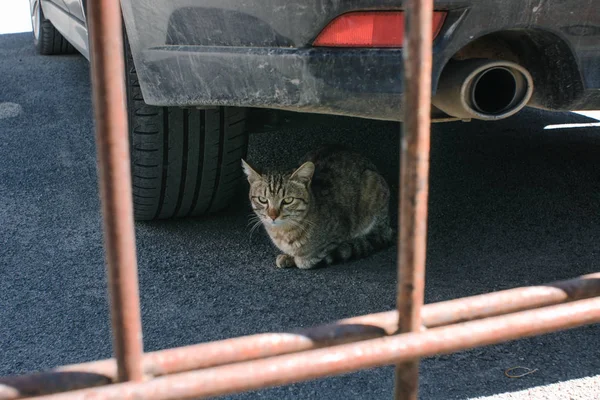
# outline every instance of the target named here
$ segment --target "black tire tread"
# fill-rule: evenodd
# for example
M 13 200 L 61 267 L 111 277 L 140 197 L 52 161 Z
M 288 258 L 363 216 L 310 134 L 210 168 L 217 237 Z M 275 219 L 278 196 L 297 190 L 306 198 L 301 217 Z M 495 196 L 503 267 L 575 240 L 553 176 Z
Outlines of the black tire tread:
M 46 20 L 42 13 L 42 19 L 40 27 L 40 36 L 36 44 L 39 53 L 43 55 L 49 55 L 72 54 L 78 52 L 63 36 L 53 25 L 47 18 Z
M 148 220 L 201 215 L 221 210 L 230 203 L 243 176 L 239 159 L 246 156 L 248 140 L 245 123 L 247 109 L 222 107 L 205 110 L 150 106 L 144 103 L 129 47 L 126 40 L 125 53 L 131 149 L 134 212 L 136 220 Z

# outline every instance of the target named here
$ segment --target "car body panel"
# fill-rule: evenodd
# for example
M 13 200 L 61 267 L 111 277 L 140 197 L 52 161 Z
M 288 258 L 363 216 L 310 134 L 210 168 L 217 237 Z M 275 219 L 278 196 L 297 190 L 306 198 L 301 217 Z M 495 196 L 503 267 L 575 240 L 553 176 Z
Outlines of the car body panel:
M 70 28 L 72 20 L 65 3 L 61 0 L 48 1 L 46 0 L 39 0 L 41 5 L 45 18 L 49 19 L 60 33 L 65 37 L 69 37 Z M 30 6 L 33 7 L 36 1 L 30 0 Z
M 78 20 L 80 23 L 85 24 L 86 19 L 84 13 L 83 3 L 82 0 L 63 0 L 69 12 L 73 18 Z
M 52 6 L 57 7 L 60 9 L 68 12 L 68 7 L 65 2 L 64 0 L 42 0 L 42 6 L 46 8 L 46 3 L 51 5 Z M 40 0 L 29 0 L 30 6 L 30 11 L 33 10 L 34 5 Z
M 85 11 L 85 5 L 84 7 L 85 0 L 64 0 L 68 10 L 72 17 L 71 31 L 70 40 L 75 47 L 87 58 L 89 59 L 89 45 Z
M 88 32 L 86 24 L 78 19 L 73 19 L 72 21 L 69 39 L 68 39 L 73 45 L 80 52 L 89 60 L 90 55 L 89 54 L 89 45 Z
M 89 46 L 87 28 L 85 22 L 73 16 L 70 11 L 71 7 L 75 4 L 55 0 L 51 1 L 45 0 L 40 0 L 44 15 L 63 36 L 82 54 L 89 59 Z M 35 0 L 30 0 L 31 8 L 35 4 Z M 78 0 L 71 0 L 79 3 L 80 7 L 82 3 Z
M 144 99 L 148 104 L 167 106 L 232 106 L 277 108 L 289 110 L 347 115 L 378 119 L 399 120 L 402 112 L 402 49 L 373 49 L 315 48 L 310 45 L 320 31 L 333 19 L 343 13 L 359 10 L 401 10 L 404 2 L 396 0 L 307 0 L 291 2 L 286 0 L 180 0 L 121 0 L 125 25 Z M 560 98 L 539 99 L 534 95 L 530 105 L 551 109 L 592 109 L 600 107 L 600 10 L 589 0 L 554 0 L 526 2 L 519 0 L 435 0 L 435 9 L 449 12 L 444 25 L 434 44 L 432 87 L 433 94 L 445 65 L 459 50 L 484 35 L 496 32 L 529 32 L 531 41 L 550 37 L 571 54 L 579 72 L 572 82 L 557 82 L 555 91 L 568 93 Z M 66 37 L 81 44 L 84 40 L 75 23 Z M 551 48 L 542 56 L 552 59 Z M 78 0 L 67 0 L 71 7 Z

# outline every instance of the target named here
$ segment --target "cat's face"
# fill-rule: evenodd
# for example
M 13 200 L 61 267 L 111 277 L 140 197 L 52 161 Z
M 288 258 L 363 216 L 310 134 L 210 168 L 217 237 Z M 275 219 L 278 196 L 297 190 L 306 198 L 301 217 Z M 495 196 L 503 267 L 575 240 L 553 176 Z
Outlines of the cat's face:
M 307 212 L 310 201 L 310 184 L 314 171 L 314 165 L 311 161 L 304 164 L 291 174 L 269 174 L 261 175 L 249 166 L 243 159 L 242 165 L 250 184 L 249 196 L 253 210 L 265 225 L 273 227 L 293 226 L 295 222 L 302 220 Z

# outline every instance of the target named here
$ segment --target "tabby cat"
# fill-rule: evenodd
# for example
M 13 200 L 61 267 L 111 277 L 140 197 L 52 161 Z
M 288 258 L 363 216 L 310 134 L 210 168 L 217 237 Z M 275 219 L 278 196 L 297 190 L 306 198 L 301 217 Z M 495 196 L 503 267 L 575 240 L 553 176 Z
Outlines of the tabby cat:
M 389 206 L 390 190 L 385 180 L 378 172 L 374 164 L 358 153 L 338 146 L 324 146 L 304 156 L 299 167 L 290 173 L 259 173 L 242 159 L 242 165 L 250 184 L 249 196 L 253 210 L 264 226 L 272 241 L 283 253 L 276 258 L 276 265 L 280 268 L 297 267 L 301 269 L 310 269 L 323 262 L 327 264 L 365 256 L 392 244 L 393 232 L 389 224 Z

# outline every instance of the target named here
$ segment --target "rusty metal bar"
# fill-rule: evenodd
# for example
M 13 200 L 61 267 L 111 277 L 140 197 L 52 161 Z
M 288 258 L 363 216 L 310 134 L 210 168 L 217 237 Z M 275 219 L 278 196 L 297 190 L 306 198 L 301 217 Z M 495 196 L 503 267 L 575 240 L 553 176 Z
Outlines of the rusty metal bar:
M 600 322 L 600 297 L 576 302 L 474 321 L 418 332 L 395 335 L 327 348 L 308 351 L 161 377 L 147 382 L 129 382 L 35 398 L 39 400 L 81 400 L 91 398 L 98 400 L 125 400 L 129 399 L 166 400 L 203 398 L 252 390 L 356 371 L 439 354 L 446 354 L 458 351 L 557 331 Z
M 423 325 L 428 329 L 478 319 L 501 315 L 594 297 L 600 295 L 600 273 L 594 273 L 568 280 L 527 287 L 522 287 L 456 299 L 425 305 L 422 310 Z M 362 324 L 379 326 L 386 330 L 388 334 L 394 334 L 399 315 L 396 311 L 389 311 L 341 320 L 340 323 Z
M 142 380 L 142 340 L 136 253 L 131 186 L 130 163 L 127 123 L 123 46 L 120 4 L 118 0 L 103 0 L 101 1 L 88 1 L 89 23 L 91 53 L 91 72 L 96 128 L 97 155 L 99 167 L 99 183 L 101 196 L 108 279 L 111 302 L 111 310 L 114 350 L 118 366 L 118 381 Z
M 416 332 L 421 329 L 421 310 L 424 299 L 427 229 L 428 184 L 429 172 L 432 52 L 432 34 L 433 0 L 407 0 L 406 7 L 405 43 L 403 52 L 404 66 L 404 116 L 401 154 L 399 222 L 400 231 L 398 247 L 398 276 L 397 307 L 399 312 L 398 333 Z M 414 358 L 396 366 L 395 399 L 400 400 L 417 400 L 418 390 L 419 360 Z
M 401 194 L 398 310 L 342 320 L 335 324 L 283 334 L 265 334 L 143 354 L 131 198 L 129 162 L 124 94 L 121 24 L 117 0 L 105 0 L 90 6 L 92 41 L 92 71 L 100 177 L 116 359 L 63 367 L 46 373 L 0 379 L 0 399 L 14 399 L 20 396 L 73 389 L 81 385 L 106 385 L 36 398 L 38 399 L 187 399 L 220 395 L 296 382 L 390 364 L 398 363 L 396 395 L 399 399 L 416 399 L 418 388 L 418 359 L 600 322 L 600 298 L 584 299 L 600 293 L 600 273 L 546 286 L 517 289 L 449 301 L 422 307 L 425 263 L 429 142 L 429 113 L 431 58 L 431 0 L 409 0 L 409 16 L 415 27 L 408 31 L 409 43 L 405 54 L 407 92 L 405 132 L 402 149 Z M 143 372 L 156 376 L 167 375 L 142 383 Z M 421 332 L 421 322 L 431 328 Z M 573 300 L 570 304 L 552 305 Z M 486 319 L 459 323 L 478 318 Z M 110 385 L 106 383 L 129 381 Z
M 390 311 L 345 319 L 329 325 L 284 333 L 267 333 L 146 353 L 143 360 L 145 375 L 159 376 L 302 351 L 395 333 L 397 327 L 398 311 Z M 423 306 L 423 324 L 429 328 L 557 304 L 596 296 L 600 296 L 600 272 L 573 279 L 543 285 L 512 289 L 431 304 Z M 117 368 L 114 359 L 64 366 L 50 371 L 29 375 L 0 378 L 0 400 L 13 400 L 27 396 L 39 395 L 103 385 L 117 381 Z

